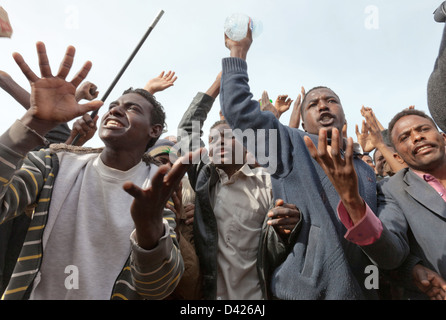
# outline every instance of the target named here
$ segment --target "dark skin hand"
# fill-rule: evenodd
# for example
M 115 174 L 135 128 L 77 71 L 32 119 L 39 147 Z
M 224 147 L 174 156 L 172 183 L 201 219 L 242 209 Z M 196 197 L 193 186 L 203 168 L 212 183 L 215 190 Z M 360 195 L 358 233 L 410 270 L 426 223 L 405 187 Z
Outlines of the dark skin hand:
M 284 203 L 283 199 L 277 199 L 275 207 L 268 212 L 268 216 L 270 219 L 268 222 L 269 225 L 274 227 L 275 231 L 283 238 L 285 238 L 289 236 L 294 228 L 300 220 L 301 216 L 299 209 L 293 204 Z
M 19 53 L 14 53 L 13 58 L 29 81 L 32 89 L 31 94 L 31 102 L 30 107 L 22 118 L 23 123 L 43 136 L 53 128 L 59 124 L 68 122 L 75 118 L 97 109 L 104 104 L 100 101 L 94 101 L 83 104 L 79 104 L 75 98 L 76 89 L 88 74 L 92 65 L 88 60 L 70 82 L 65 80 L 72 67 L 75 52 L 75 48 L 71 46 L 68 47 L 58 72 L 54 77 L 51 71 L 45 46 L 41 41 L 36 44 L 41 75 L 40 78 L 32 71 Z
M 169 164 L 162 165 L 152 179 L 152 184 L 148 189 L 143 189 L 135 185 L 131 182 L 126 182 L 122 188 L 134 198 L 131 208 L 131 214 L 135 224 L 136 234 L 136 240 L 139 246 L 146 250 L 152 249 L 157 245 L 158 241 L 164 234 L 163 217 L 163 211 L 167 202 L 172 196 L 173 192 L 178 188 L 182 178 L 191 165 L 193 158 L 200 156 L 202 149 L 198 149 L 192 153 L 189 153 L 183 157 L 179 158 L 172 166 Z
M 343 158 L 340 151 L 341 139 L 339 130 L 335 128 L 332 129 L 332 139 L 331 146 L 328 145 L 327 138 L 327 129 L 323 128 L 319 130 L 318 141 L 318 147 L 316 147 L 308 136 L 304 137 L 305 143 L 311 155 L 318 163 L 322 168 L 332 183 L 351 218 L 354 224 L 360 221 L 365 214 L 366 206 L 364 201 L 359 194 L 358 185 L 358 180 L 353 163 L 353 141 L 350 137 L 348 140 L 345 154 Z
M 93 120 L 89 114 L 84 114 L 83 116 L 75 121 L 72 128 L 70 136 L 65 143 L 67 144 L 71 144 L 75 137 L 79 134 L 79 138 L 77 141 L 76 145 L 81 146 L 85 144 L 89 140 L 93 137 L 97 130 L 97 120 L 100 118 L 97 114 Z
M 412 271 L 413 280 L 416 286 L 423 292 L 432 300 L 446 300 L 446 282 L 440 275 L 433 271 L 419 264 L 417 264 Z
M 250 28 L 248 28 L 247 36 L 243 39 L 239 41 L 234 41 L 229 38 L 228 38 L 225 33 L 225 45 L 230 51 L 230 56 L 233 57 L 237 57 L 246 60 L 248 52 L 252 43 L 252 33 Z

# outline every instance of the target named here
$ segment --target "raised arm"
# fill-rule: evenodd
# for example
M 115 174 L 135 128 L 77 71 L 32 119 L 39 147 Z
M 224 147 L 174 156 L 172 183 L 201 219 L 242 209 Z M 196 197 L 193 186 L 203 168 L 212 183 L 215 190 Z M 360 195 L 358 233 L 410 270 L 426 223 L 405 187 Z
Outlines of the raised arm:
M 88 74 L 92 66 L 91 62 L 86 62 L 81 69 L 70 82 L 65 80 L 72 67 L 75 51 L 73 46 L 68 47 L 56 77 L 52 74 L 46 51 L 45 45 L 41 42 L 36 43 L 41 77 L 38 77 L 27 64 L 19 53 L 14 53 L 13 57 L 20 68 L 31 84 L 31 92 L 30 107 L 21 120 L 22 124 L 33 130 L 42 137 L 58 124 L 71 121 L 73 119 L 98 108 L 104 103 L 100 101 L 94 101 L 83 104 L 79 104 L 75 98 L 76 89 Z M 26 150 L 24 145 L 20 145 L 20 152 L 27 152 L 33 148 Z
M 299 94 L 293 106 L 292 113 L 289 122 L 289 127 L 298 129 L 300 125 L 301 115 L 301 107 L 303 99 L 305 95 L 305 91 L 304 87 L 301 87 L 301 94 Z
M 166 74 L 162 70 L 161 74 L 156 77 L 149 80 L 144 87 L 144 89 L 148 91 L 152 94 L 162 91 L 174 85 L 175 81 L 177 80 L 177 76 L 175 76 L 175 72 L 170 71 Z
M 27 91 L 17 83 L 14 81 L 10 75 L 3 71 L 0 71 L 0 87 L 4 90 L 9 94 L 27 110 L 29 109 L 30 105 L 30 95 L 28 91 Z
M 395 157 L 395 153 L 393 149 L 385 143 L 382 133 L 383 129 L 382 125 L 380 123 L 376 117 L 372 109 L 363 107 L 362 106 L 361 113 L 365 119 L 365 121 L 363 124 L 370 135 L 370 141 L 374 148 L 380 151 L 386 160 L 390 167 L 393 172 L 395 173 L 404 168 L 408 166 L 402 161 L 396 160 L 401 158 L 399 157 Z
M 201 92 L 198 92 L 183 115 L 178 126 L 178 132 L 177 137 L 181 150 L 188 150 L 193 151 L 200 147 L 204 147 L 204 142 L 200 139 L 203 133 L 202 130 L 204 122 L 207 118 L 207 116 L 220 92 L 221 72 L 220 72 L 205 93 Z
M 443 132 L 446 132 L 446 59 L 446 24 L 443 31 L 443 32 L 439 50 L 434 66 L 433 70 L 428 80 L 427 91 L 428 106 L 430 113 L 438 126 Z

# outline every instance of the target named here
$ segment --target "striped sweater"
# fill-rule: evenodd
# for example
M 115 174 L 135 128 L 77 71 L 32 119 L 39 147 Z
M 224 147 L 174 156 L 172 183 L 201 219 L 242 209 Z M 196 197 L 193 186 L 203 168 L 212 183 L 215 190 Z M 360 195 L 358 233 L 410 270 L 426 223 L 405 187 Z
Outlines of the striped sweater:
M 2 299 L 7 300 L 27 299 L 31 291 L 33 282 L 40 268 L 43 254 L 42 239 L 47 221 L 53 186 L 58 172 L 59 164 L 57 154 L 50 149 L 43 149 L 37 152 L 29 152 L 25 158 L 4 145 L 0 144 L 0 199 L 2 203 L 0 210 L 0 224 L 25 212 L 30 206 L 34 207 L 34 213 L 19 257 L 11 279 Z M 173 212 L 165 210 L 165 226 L 171 236 L 167 238 L 167 245 L 157 252 L 156 259 L 149 259 L 149 256 L 142 254 L 143 250 L 132 241 L 132 249 L 127 260 L 115 282 L 111 295 L 111 299 L 164 299 L 174 290 L 180 279 L 184 270 L 183 262 L 174 231 L 175 223 Z

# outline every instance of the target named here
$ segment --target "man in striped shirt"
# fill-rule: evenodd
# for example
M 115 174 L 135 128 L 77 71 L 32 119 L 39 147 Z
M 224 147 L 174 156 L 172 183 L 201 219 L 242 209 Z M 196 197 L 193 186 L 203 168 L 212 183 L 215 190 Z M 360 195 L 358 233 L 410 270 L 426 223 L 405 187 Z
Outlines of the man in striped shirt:
M 31 106 L 22 118 L 14 123 L 0 138 L 0 195 L 2 203 L 0 211 L 0 223 L 20 214 L 30 206 L 35 206 L 34 213 L 17 265 L 2 299 L 163 299 L 173 291 L 182 275 L 184 267 L 174 230 L 175 224 L 174 213 L 163 208 L 187 169 L 181 159 L 171 167 L 167 165 L 158 168 L 149 161 L 142 161 L 145 150 L 156 142 L 163 130 L 165 115 L 161 105 L 146 90 L 130 89 L 110 105 L 101 122 L 99 134 L 105 145 L 102 149 L 80 149 L 76 147 L 51 148 L 35 152 L 28 152 L 44 141 L 43 135 L 58 124 L 69 121 L 101 106 L 102 102 L 94 101 L 81 105 L 75 99 L 75 90 L 87 75 L 92 64 L 88 61 L 70 83 L 65 79 L 71 69 L 75 48 L 69 46 L 56 76 L 51 72 L 44 44 L 38 41 L 37 46 L 41 78 L 37 77 L 18 53 L 13 54 L 15 60 L 32 85 Z

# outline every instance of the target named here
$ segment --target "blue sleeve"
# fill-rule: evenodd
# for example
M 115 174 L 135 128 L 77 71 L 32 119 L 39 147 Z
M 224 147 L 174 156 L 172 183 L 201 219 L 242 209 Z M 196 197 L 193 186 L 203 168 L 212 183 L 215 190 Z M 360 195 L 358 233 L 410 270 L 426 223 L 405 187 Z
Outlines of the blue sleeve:
M 238 140 L 242 141 L 248 151 L 254 154 L 258 163 L 267 169 L 269 173 L 279 176 L 286 175 L 293 167 L 292 151 L 293 144 L 291 130 L 296 130 L 282 124 L 279 121 L 271 112 L 265 111 L 261 111 L 259 102 L 253 98 L 248 82 L 247 65 L 246 61 L 238 58 L 224 58 L 222 62 L 222 78 L 220 96 L 220 101 L 222 112 L 230 127 L 234 130 L 234 134 Z

